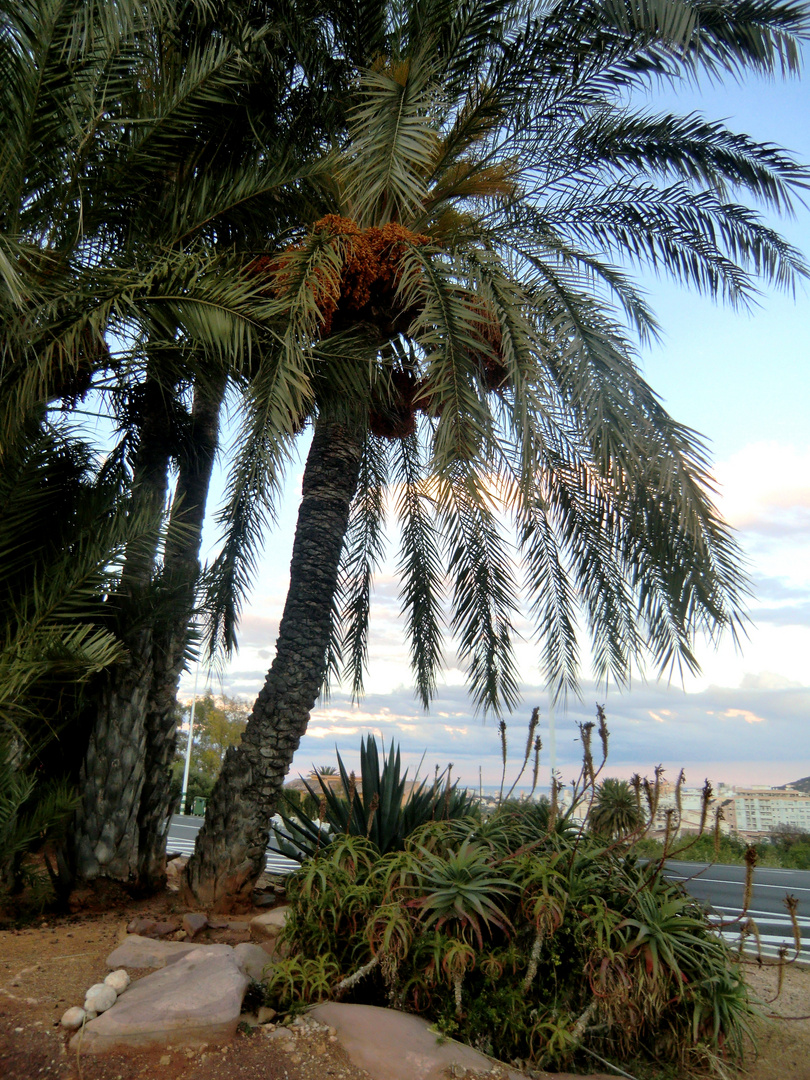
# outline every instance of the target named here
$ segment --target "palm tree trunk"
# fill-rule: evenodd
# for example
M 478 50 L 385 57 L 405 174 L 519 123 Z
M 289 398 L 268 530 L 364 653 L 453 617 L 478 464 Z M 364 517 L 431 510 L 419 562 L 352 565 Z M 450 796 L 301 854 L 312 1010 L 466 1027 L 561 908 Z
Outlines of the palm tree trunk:
M 189 447 L 181 462 L 166 540 L 163 578 L 169 600 L 154 634 L 152 676 L 145 717 L 145 777 L 138 816 L 139 844 L 139 886 L 148 891 L 155 891 L 165 885 L 165 842 L 170 810 L 170 768 L 176 745 L 176 698 L 179 681 L 184 666 L 200 568 L 199 557 L 205 508 L 218 441 L 219 415 L 226 384 L 225 377 L 208 382 L 199 381 L 195 389 Z
M 274 661 L 255 703 L 240 745 L 229 749 L 206 811 L 206 818 L 187 869 L 186 896 L 202 907 L 223 911 L 249 900 L 253 887 L 263 870 L 270 822 L 279 793 L 322 685 L 330 632 L 330 615 L 350 506 L 356 490 L 363 443 L 361 432 L 322 418 L 317 423 L 306 466 L 291 564 L 290 585 L 279 630 Z
M 150 526 L 127 549 L 119 589 L 117 616 L 121 635 L 129 656 L 107 674 L 100 690 L 96 715 L 81 773 L 82 799 L 71 836 L 72 855 L 78 877 L 89 881 L 103 876 L 130 883 L 137 878 L 139 833 L 138 812 L 145 777 L 146 709 L 153 672 L 151 589 L 167 492 L 170 460 L 169 415 L 165 395 L 174 393 L 147 372 L 144 388 L 147 405 L 143 410 L 138 447 L 134 461 L 132 498 L 136 514 L 143 514 Z

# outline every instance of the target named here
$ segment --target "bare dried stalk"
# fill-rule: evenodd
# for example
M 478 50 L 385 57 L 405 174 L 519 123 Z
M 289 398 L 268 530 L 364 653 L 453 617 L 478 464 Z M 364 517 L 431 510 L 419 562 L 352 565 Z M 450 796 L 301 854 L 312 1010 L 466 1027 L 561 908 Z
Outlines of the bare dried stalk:
M 369 962 L 362 966 L 354 973 L 346 977 L 334 987 L 335 994 L 339 995 L 352 988 L 375 968 L 378 964 L 380 959 L 378 954 L 372 958 Z
M 743 897 L 743 913 L 747 912 L 750 906 L 753 884 L 754 870 L 757 864 L 758 856 L 755 846 L 749 845 L 746 849 L 744 857 L 746 870 Z
M 539 708 L 535 707 L 532 711 L 528 726 L 528 732 L 523 761 L 520 769 L 506 797 L 507 801 L 511 796 L 520 780 L 524 772 L 530 757 L 534 741 L 534 737 L 539 721 Z
M 530 961 L 522 985 L 523 992 L 527 991 L 536 976 L 539 965 L 540 954 L 542 950 L 543 936 L 542 930 L 538 929 L 535 936 L 530 956 Z
M 672 837 L 673 822 L 676 812 L 675 808 L 668 808 L 665 812 L 665 817 L 666 823 L 665 827 L 664 848 L 665 855 L 669 850 L 670 841 Z
M 456 1016 L 461 1018 L 462 1012 L 462 988 L 464 972 L 463 971 L 454 975 L 453 981 Z
M 503 799 L 503 790 L 505 782 L 505 776 L 507 764 L 507 727 L 506 722 L 502 719 L 499 724 L 499 733 L 501 742 L 502 756 L 502 776 L 499 793 L 499 806 Z
M 714 852 L 715 860 L 719 860 L 720 836 L 720 823 L 724 818 L 723 809 L 719 808 L 715 811 L 714 832 Z
M 356 797 L 357 785 L 356 776 L 353 770 L 350 774 L 349 783 L 349 804 L 346 831 L 346 835 L 348 835 L 350 830 L 353 814 L 354 805 Z
M 796 958 L 800 954 L 801 948 L 801 932 L 797 917 L 798 905 L 798 899 L 790 893 L 785 897 L 784 901 L 792 926 L 793 935 Z

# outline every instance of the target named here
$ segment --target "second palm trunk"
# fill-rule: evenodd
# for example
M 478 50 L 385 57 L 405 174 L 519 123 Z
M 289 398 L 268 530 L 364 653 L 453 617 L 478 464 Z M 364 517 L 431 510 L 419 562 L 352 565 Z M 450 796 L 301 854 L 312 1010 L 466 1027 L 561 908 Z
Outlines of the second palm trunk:
M 189 898 L 203 907 L 221 911 L 248 900 L 263 869 L 271 819 L 284 780 L 322 686 L 331 626 L 331 608 L 337 585 L 339 565 L 351 504 L 356 491 L 363 446 L 363 432 L 323 417 L 317 422 L 305 469 L 290 571 L 290 585 L 279 630 L 274 661 L 255 703 L 240 745 L 229 749 L 207 808 L 205 824 L 198 835 L 195 853 L 188 865 L 186 886 Z

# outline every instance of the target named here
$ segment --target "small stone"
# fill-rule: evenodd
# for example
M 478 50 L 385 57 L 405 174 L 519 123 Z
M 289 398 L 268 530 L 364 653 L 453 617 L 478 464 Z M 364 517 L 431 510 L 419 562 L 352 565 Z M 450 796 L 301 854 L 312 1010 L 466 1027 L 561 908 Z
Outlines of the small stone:
M 114 988 L 104 983 L 98 983 L 90 987 L 86 994 L 84 1005 L 85 1010 L 97 1013 L 103 1013 L 114 1005 L 117 998 L 117 994 Z
M 159 1060 L 159 1064 L 163 1066 L 171 1064 L 171 1055 L 167 1054 L 163 1054 Z
M 131 980 L 129 975 L 125 969 L 120 968 L 107 975 L 104 980 L 104 984 L 112 987 L 116 991 L 116 995 L 124 992 L 130 984 Z
M 171 935 L 173 941 L 185 941 L 189 936 L 186 930 L 182 929 L 177 931 Z
M 291 1031 L 285 1027 L 278 1027 L 269 1033 L 268 1037 L 282 1044 L 293 1044 L 293 1036 Z
M 70 1007 L 63 1015 L 61 1019 L 61 1025 L 68 1030 L 76 1030 L 81 1027 L 86 1018 L 86 1010 L 80 1007 Z
M 264 1025 L 274 1020 L 278 1013 L 273 1008 L 265 1006 L 260 1006 L 257 1012 L 257 1021 L 259 1025 Z
M 202 913 L 187 913 L 183 915 L 182 923 L 182 927 L 190 938 L 194 937 L 208 926 L 208 919 L 206 915 Z
M 289 1059 L 291 1064 L 297 1065 L 302 1063 L 302 1059 L 301 1055 L 297 1054 L 292 1054 Z

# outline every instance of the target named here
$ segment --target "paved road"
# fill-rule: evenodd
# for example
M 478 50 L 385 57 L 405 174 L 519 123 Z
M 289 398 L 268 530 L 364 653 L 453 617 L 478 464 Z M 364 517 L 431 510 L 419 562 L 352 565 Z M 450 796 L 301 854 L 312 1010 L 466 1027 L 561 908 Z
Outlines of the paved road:
M 810 872 L 775 869 L 756 869 L 750 914 L 759 928 L 764 954 L 775 955 L 782 944 L 793 952 L 792 929 L 784 903 L 785 896 L 792 893 L 798 900 L 802 942 L 801 959 L 810 962 Z M 739 923 L 734 921 L 741 913 L 745 873 L 744 867 L 714 864 L 668 861 L 667 874 L 674 880 L 681 881 L 691 894 L 708 905 L 723 928 L 724 937 L 734 944 L 739 937 Z M 204 818 L 188 815 L 174 815 L 171 820 L 167 840 L 167 852 L 189 855 L 193 850 L 196 835 Z M 297 868 L 299 864 L 285 857 L 272 847 L 267 848 L 266 870 L 271 873 L 286 874 Z M 754 942 L 748 942 L 748 949 L 755 949 Z
M 802 960 L 810 961 L 810 871 L 756 868 L 754 876 L 754 883 L 749 915 L 757 925 L 763 944 L 763 952 L 773 956 L 782 944 L 793 954 L 793 932 L 784 901 L 787 894 L 795 896 L 799 903 L 798 913 L 801 930 Z M 708 904 L 713 912 L 725 923 L 740 917 L 742 907 L 745 875 L 745 867 L 690 862 L 668 861 L 666 865 L 670 879 L 681 881 L 692 895 Z M 739 936 L 739 922 L 725 928 L 725 936 L 731 941 Z M 748 948 L 755 949 L 753 940 Z

